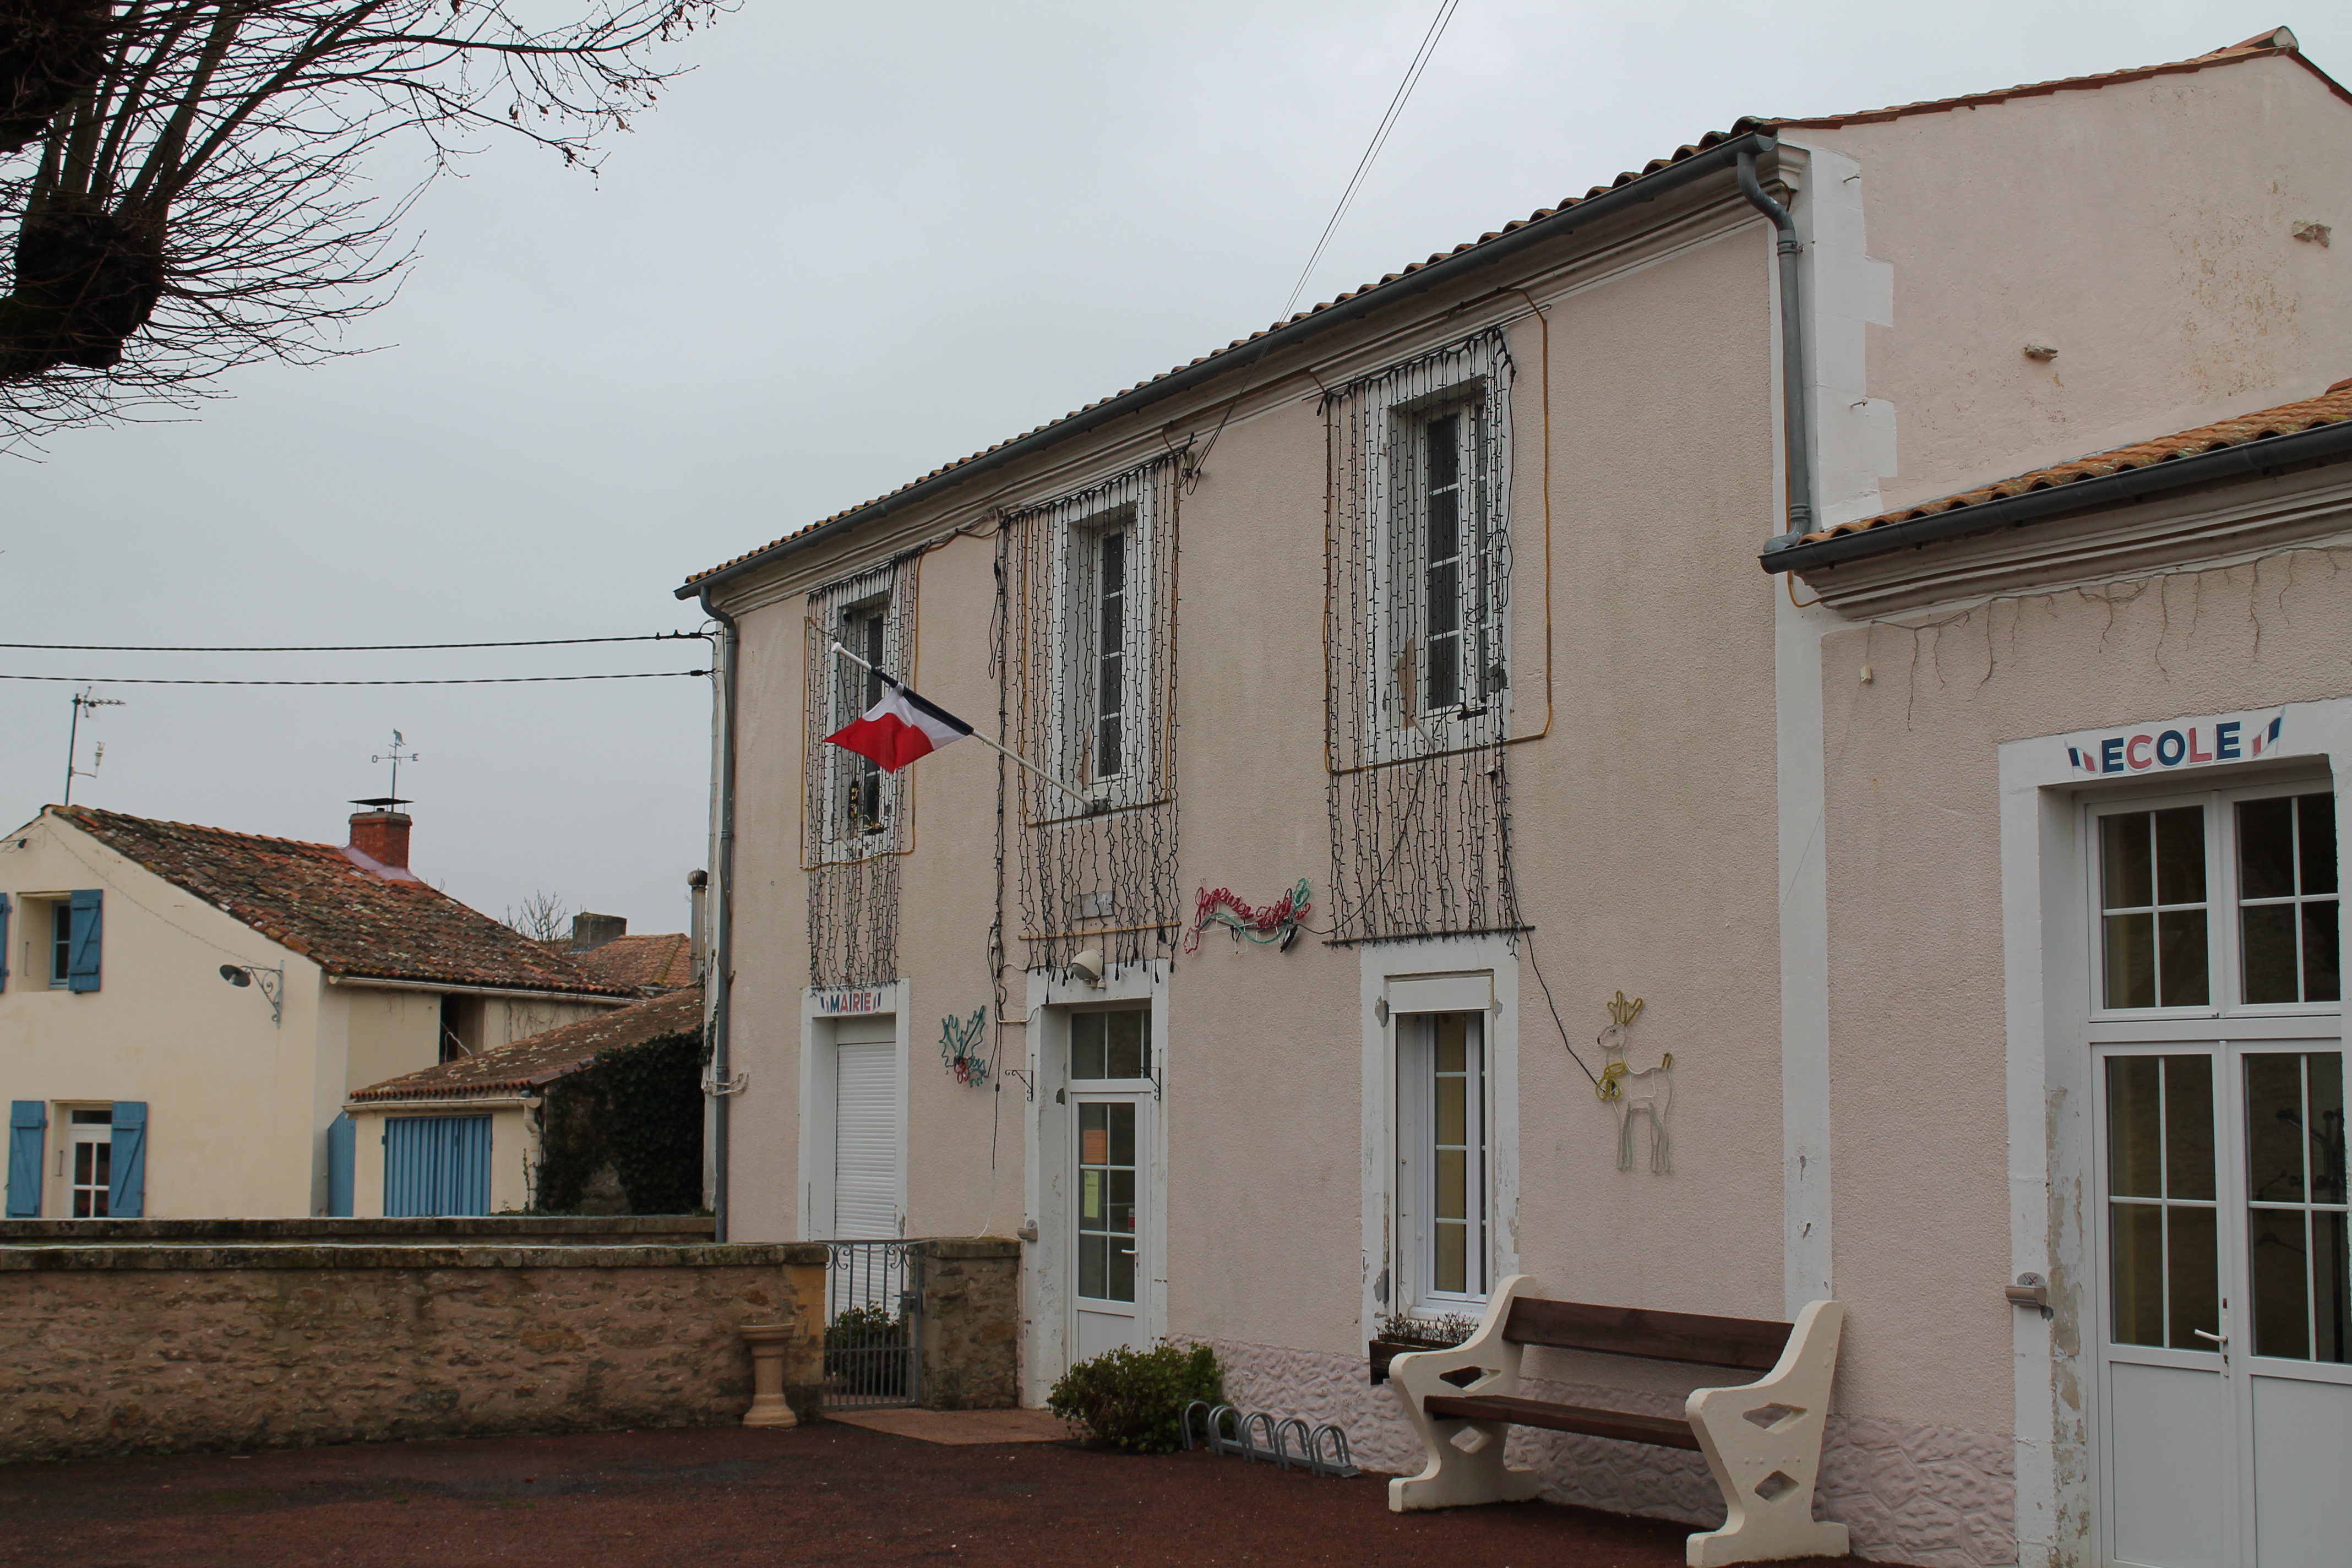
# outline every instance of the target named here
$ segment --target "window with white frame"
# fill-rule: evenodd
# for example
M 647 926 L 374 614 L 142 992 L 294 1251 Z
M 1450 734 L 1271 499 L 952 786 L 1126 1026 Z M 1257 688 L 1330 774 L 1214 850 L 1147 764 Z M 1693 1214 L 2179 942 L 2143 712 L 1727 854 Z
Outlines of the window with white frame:
M 1390 620 L 1396 650 L 1392 664 L 1400 726 L 1412 728 L 1427 720 L 1482 715 L 1500 672 L 1492 634 L 1497 618 L 1483 459 L 1484 399 L 1475 397 L 1401 414 L 1396 447 L 1400 459 L 1392 545 Z
M 1482 1011 L 1399 1015 L 1396 1020 L 1398 1083 L 1396 1303 L 1401 1310 L 1445 1314 L 1485 1300 L 1489 1289 L 1491 1177 L 1489 1154 L 1486 1016 Z
M 2171 1010 L 2201 1013 L 2340 1006 L 2338 883 L 2335 796 L 2324 787 L 2271 785 L 2206 792 L 2194 797 L 2097 807 L 2094 879 L 2099 958 L 2096 1005 L 2108 1014 Z
M 60 1158 L 68 1183 L 66 1213 L 75 1218 L 109 1218 L 112 1177 L 113 1110 L 110 1108 L 71 1109 Z
M 887 600 L 875 599 L 850 605 L 841 612 L 837 640 L 870 669 L 836 655 L 835 726 L 847 725 L 883 699 L 886 685 L 879 672 L 888 668 L 886 642 Z M 882 833 L 887 826 L 887 775 L 877 762 L 862 755 L 835 747 L 836 839 L 851 841 Z
M 1152 667 L 1148 493 L 1139 490 L 1135 499 L 1066 521 L 1061 542 L 1060 636 L 1053 754 L 1060 761 L 1063 779 L 1094 798 L 1118 803 L 1146 798 L 1143 760 L 1149 738 Z

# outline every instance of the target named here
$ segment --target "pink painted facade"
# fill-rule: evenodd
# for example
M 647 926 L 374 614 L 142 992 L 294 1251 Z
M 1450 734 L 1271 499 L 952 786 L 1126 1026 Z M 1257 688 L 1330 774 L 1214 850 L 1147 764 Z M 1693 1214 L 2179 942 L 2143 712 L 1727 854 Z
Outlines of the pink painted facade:
M 2103 1383 L 2089 1025 L 2050 1000 L 2090 984 L 2040 890 L 2080 882 L 2080 843 L 2022 849 L 2017 818 L 2095 809 L 2034 772 L 2040 741 L 2105 724 L 2312 703 L 2296 734 L 2324 738 L 2352 683 L 2335 548 L 2352 480 L 2333 460 L 1897 553 L 1759 572 L 1759 551 L 1788 526 L 1774 231 L 1737 185 L 1741 150 L 1797 222 L 1816 522 L 1851 522 L 2069 457 L 2309 396 L 2352 372 L 2352 251 L 2294 232 L 2352 211 L 2352 101 L 2281 41 L 2166 72 L 1917 112 L 1753 128 L 1313 314 L 1254 349 L 1176 374 L 687 584 L 736 624 L 733 847 L 725 1211 L 730 1240 L 1023 1234 L 1024 1402 L 1105 1335 L 1215 1344 L 1249 1406 L 1343 1419 L 1370 1463 L 1411 1465 L 1394 1394 L 1365 1384 L 1364 1342 L 1386 1312 L 1431 1312 L 1513 1272 L 1568 1299 L 1777 1320 L 1827 1294 L 1849 1310 L 1819 1506 L 1870 1556 L 1928 1565 L 2134 1562 Z M 972 741 L 868 784 L 821 737 L 868 689 L 821 661 L 836 637 L 1092 799 L 1076 807 Z M 1695 1455 L 1520 1436 L 1551 1496 L 1711 1523 L 1722 1508 Z M 1622 1168 L 1596 1042 L 1618 992 L 1645 1002 L 1626 1050 L 1635 1070 L 1674 1053 L 1671 1169 Z M 1419 1020 L 1454 1017 L 1474 1032 L 1471 1264 L 1453 1274 L 1440 1168 L 1445 1045 Z M 1660 1364 L 1544 1352 L 1533 1375 L 1628 1409 L 1669 1409 L 1694 1380 Z M 1102 1284 L 1086 1205 L 1133 1180 L 1131 1318 L 1099 1310 Z M 1202 889 L 1266 908 L 1304 879 L 1314 904 L 1290 942 L 1192 931 Z M 1106 1006 L 1148 1017 L 1149 1071 L 1092 1069 Z M 1435 553 L 1445 441 L 1467 476 L 1459 573 Z M 2231 1495 L 2231 1552 L 2256 1559 L 2254 1476 Z M 2287 785 L 2324 795 L 2336 773 L 2310 739 Z M 2053 1319 L 2003 1299 L 2021 1272 L 2051 1280 Z M 1124 665 L 1089 639 L 1116 598 Z

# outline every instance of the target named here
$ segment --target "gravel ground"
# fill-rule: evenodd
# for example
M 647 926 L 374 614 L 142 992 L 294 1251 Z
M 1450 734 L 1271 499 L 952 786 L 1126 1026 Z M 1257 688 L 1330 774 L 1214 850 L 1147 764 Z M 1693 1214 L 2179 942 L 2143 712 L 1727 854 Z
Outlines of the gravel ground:
M 1133 1565 L 1344 1563 L 1370 1567 L 1680 1568 L 1685 1530 L 1539 1502 L 1403 1516 L 1387 1512 L 1382 1477 L 1332 1481 L 1204 1454 L 1146 1459 L 1054 1444 L 943 1447 L 828 1422 L 784 1432 L 719 1428 L 381 1445 L 0 1467 L 0 1563 L 162 1568 L 180 1564 L 556 1564 L 616 1568 L 645 1564 L 971 1564 L 990 1568 L 1129 1568 Z

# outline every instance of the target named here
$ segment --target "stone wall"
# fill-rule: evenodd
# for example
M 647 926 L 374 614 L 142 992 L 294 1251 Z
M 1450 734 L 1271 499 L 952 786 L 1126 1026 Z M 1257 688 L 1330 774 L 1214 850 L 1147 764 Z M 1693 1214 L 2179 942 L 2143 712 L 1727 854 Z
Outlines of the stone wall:
M 931 1240 L 920 1244 L 921 1316 L 919 1341 L 920 1405 L 930 1409 L 1005 1409 L 1018 1405 L 1018 1337 L 1021 1243 L 1005 1237 Z
M 346 1218 L 0 1219 L 0 1246 L 65 1244 L 79 1246 L 153 1243 L 195 1246 L 344 1243 L 397 1245 L 425 1242 L 488 1242 L 515 1245 L 698 1246 L 712 1242 L 717 1222 L 709 1215 L 501 1215 L 467 1217 Z
M 803 1416 L 818 1414 L 825 1249 L 820 1246 L 0 1246 L 0 1460 L 53 1458 L 126 1453 L 731 1423 L 751 1402 L 750 1357 L 736 1331 L 744 1323 L 790 1322 L 803 1330 L 786 1360 L 788 1394 Z

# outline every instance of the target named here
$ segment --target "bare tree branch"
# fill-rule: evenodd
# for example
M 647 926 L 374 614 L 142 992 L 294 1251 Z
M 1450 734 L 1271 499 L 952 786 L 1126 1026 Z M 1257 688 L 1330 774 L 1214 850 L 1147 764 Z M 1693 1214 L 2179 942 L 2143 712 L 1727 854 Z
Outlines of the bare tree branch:
M 414 253 L 398 237 L 404 214 L 433 178 L 498 133 L 592 165 L 599 143 L 652 104 L 681 68 L 656 57 L 736 3 L 732 0 L 0 0 L 0 237 L 12 229 L 0 270 L 0 447 L 55 427 L 118 420 L 144 405 L 188 405 L 231 367 L 273 357 L 302 363 L 345 352 L 340 329 L 388 301 Z M 415 182 L 386 196 L 373 185 L 404 141 L 423 154 Z

